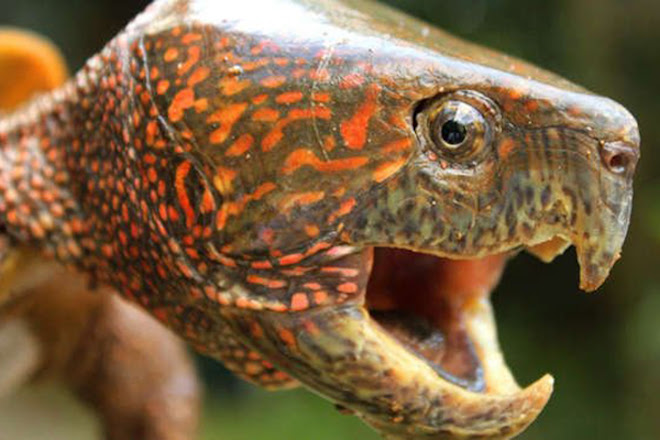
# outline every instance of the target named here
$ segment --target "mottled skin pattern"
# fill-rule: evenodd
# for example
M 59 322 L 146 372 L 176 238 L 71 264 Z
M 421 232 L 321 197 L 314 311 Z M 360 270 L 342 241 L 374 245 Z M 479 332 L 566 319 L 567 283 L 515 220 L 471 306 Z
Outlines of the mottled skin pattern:
M 547 377 L 521 392 L 507 374 L 484 367 L 485 385 L 475 392 L 444 378 L 371 319 L 364 305 L 376 247 L 398 248 L 455 259 L 479 259 L 504 254 L 524 245 L 547 260 L 571 243 L 576 246 L 582 268 L 582 286 L 592 290 L 604 281 L 622 246 L 630 214 L 632 177 L 638 156 L 639 138 L 636 122 L 624 108 L 523 63 L 467 44 L 367 1 L 250 0 L 237 5 L 206 0 L 158 0 L 65 86 L 0 121 L 0 219 L 12 238 L 93 275 L 96 282 L 114 286 L 126 297 L 140 304 L 203 352 L 220 360 L 242 377 L 270 388 L 293 385 L 293 378 L 354 412 L 389 438 L 510 438 L 532 422 L 549 397 L 553 383 Z M 457 323 L 469 333 L 477 353 L 492 353 L 471 324 L 491 325 L 487 295 L 498 278 L 495 274 L 479 291 L 467 292 Z M 438 140 L 436 120 L 451 111 L 468 122 L 468 138 L 459 149 Z M 269 18 L 275 8 L 292 22 L 280 23 Z M 498 353 L 489 365 L 503 363 Z

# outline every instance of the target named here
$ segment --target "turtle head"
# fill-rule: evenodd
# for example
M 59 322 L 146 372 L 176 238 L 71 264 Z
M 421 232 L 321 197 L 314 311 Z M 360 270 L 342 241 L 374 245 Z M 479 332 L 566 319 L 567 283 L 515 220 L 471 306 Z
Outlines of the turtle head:
M 157 91 L 145 100 L 161 118 L 145 128 L 146 143 L 158 148 L 157 134 L 175 144 L 176 159 L 160 162 L 181 209 L 172 216 L 164 206 L 161 216 L 179 224 L 169 232 L 172 240 L 196 228 L 204 248 L 188 255 L 211 255 L 201 266 L 195 301 L 217 301 L 224 307 L 206 307 L 197 313 L 232 328 L 234 336 L 273 365 L 343 407 L 350 409 L 388 438 L 424 439 L 509 438 L 523 430 L 540 412 L 553 391 L 549 375 L 522 391 L 515 382 L 499 348 L 489 297 L 510 255 L 523 248 L 549 261 L 571 244 L 577 247 L 584 289 L 594 289 L 603 282 L 621 249 L 630 217 L 633 172 L 639 155 L 639 135 L 635 119 L 619 105 L 525 63 L 461 41 L 369 1 L 266 1 L 297 25 L 271 19 L 272 12 L 247 1 L 221 7 L 209 0 L 166 3 L 186 10 L 186 21 L 173 29 L 169 19 L 140 21 L 149 35 L 140 38 L 135 64 L 144 72 L 144 90 Z

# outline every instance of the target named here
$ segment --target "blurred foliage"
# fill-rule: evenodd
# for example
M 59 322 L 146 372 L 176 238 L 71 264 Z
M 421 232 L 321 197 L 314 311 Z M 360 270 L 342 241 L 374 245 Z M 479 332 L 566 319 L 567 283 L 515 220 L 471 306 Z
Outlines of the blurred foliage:
M 633 221 L 622 261 L 615 267 L 611 279 L 597 295 L 585 295 L 577 290 L 577 268 L 574 255 L 570 252 L 549 267 L 523 255 L 512 262 L 494 298 L 502 341 L 509 363 L 522 383 L 528 383 L 548 369 L 557 379 L 556 393 L 547 409 L 523 439 L 660 439 L 660 318 L 660 202 L 660 157 L 654 144 L 660 137 L 660 49 L 660 3 L 656 0 L 561 0 L 534 3 L 528 0 L 386 0 L 393 5 L 466 38 L 529 60 L 624 104 L 639 118 L 644 146 L 636 186 L 637 195 Z M 358 420 L 336 414 L 330 405 L 307 393 L 298 391 L 272 395 L 238 383 L 216 364 L 200 359 L 201 368 L 208 383 L 204 438 L 225 440 L 302 438 L 323 439 L 376 439 Z M 32 28 L 51 37 L 64 51 L 74 68 L 78 67 L 144 6 L 145 1 L 125 0 L 22 0 L 0 0 L 1 23 Z

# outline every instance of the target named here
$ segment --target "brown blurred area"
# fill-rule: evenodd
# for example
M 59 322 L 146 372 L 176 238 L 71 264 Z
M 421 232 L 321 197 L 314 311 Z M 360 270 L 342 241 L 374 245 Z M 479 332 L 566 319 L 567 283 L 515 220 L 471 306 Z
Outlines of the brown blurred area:
M 642 158 L 638 173 L 633 221 L 624 253 L 605 286 L 595 295 L 578 292 L 576 256 L 571 252 L 549 266 L 523 254 L 511 263 L 494 298 L 501 338 L 509 364 L 521 383 L 528 383 L 548 370 L 558 379 L 555 394 L 544 414 L 522 439 L 617 439 L 654 440 L 660 438 L 660 151 L 656 145 L 660 137 L 660 4 L 657 0 L 561 0 L 534 3 L 528 0 L 388 0 L 387 2 L 461 36 L 523 58 L 554 71 L 598 93 L 616 99 L 630 109 L 639 119 L 643 142 Z M 269 395 L 237 382 L 213 362 L 200 359 L 199 364 L 208 386 L 204 438 L 277 440 L 282 438 L 343 439 L 377 438 L 353 419 L 334 414 L 331 406 L 303 392 Z M 27 27 L 50 37 L 64 52 L 73 71 L 78 68 L 148 2 L 141 0 L 21 0 L 0 0 L 0 24 Z M 0 408 L 0 439 L 4 438 L 1 423 L 8 423 Z M 37 405 L 28 396 L 26 406 Z

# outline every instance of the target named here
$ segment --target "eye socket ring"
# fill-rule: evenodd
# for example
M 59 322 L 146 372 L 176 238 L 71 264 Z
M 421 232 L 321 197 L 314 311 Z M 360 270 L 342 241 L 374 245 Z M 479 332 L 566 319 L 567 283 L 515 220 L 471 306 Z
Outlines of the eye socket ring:
M 431 139 L 436 147 L 443 153 L 453 157 L 469 157 L 479 152 L 490 140 L 490 129 L 488 121 L 478 109 L 466 102 L 455 100 L 446 100 L 431 115 L 430 121 L 431 125 L 430 129 Z
M 497 106 L 488 98 L 479 92 L 464 90 L 450 94 L 430 102 L 417 116 L 417 130 L 418 134 L 432 150 L 449 162 L 475 164 L 483 154 L 487 153 L 501 127 L 501 117 Z

